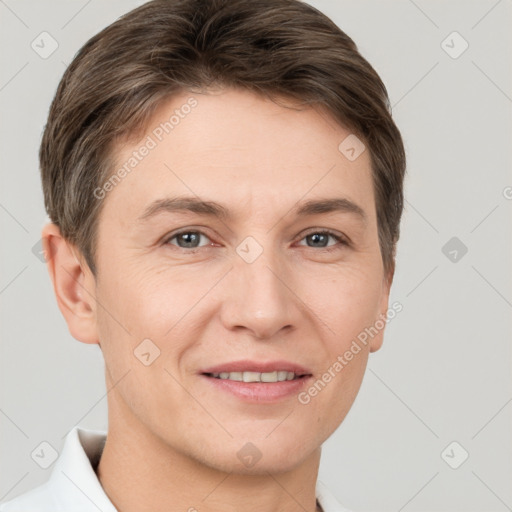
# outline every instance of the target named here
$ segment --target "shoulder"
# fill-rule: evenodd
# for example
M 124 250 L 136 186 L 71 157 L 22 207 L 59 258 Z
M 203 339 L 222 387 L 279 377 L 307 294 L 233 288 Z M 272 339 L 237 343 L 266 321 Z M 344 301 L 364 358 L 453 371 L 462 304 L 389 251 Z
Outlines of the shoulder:
M 96 512 L 100 509 L 104 512 L 115 512 L 115 509 L 103 490 L 94 470 L 95 466 L 101 455 L 107 432 L 89 430 L 78 427 L 74 427 L 67 435 L 64 446 L 51 471 L 50 478 L 43 484 L 0 504 L 0 512 L 70 512 Z
M 49 481 L 46 483 L 32 489 L 10 500 L 0 504 L 0 512 L 38 512 L 57 511 L 62 510 L 59 506 L 55 494 L 51 492 Z
M 353 512 L 341 504 L 338 500 L 330 490 L 324 483 L 317 479 L 316 488 L 316 496 L 321 507 L 324 512 Z

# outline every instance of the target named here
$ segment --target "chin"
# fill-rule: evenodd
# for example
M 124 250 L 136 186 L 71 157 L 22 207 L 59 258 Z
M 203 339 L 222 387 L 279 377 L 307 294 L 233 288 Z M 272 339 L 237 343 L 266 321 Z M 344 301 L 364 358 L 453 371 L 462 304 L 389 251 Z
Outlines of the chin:
M 283 438 L 276 435 L 272 442 L 270 438 L 249 440 L 245 435 L 243 440 L 234 438 L 216 447 L 211 446 L 203 451 L 203 463 L 215 469 L 230 473 L 249 475 L 268 475 L 268 473 L 281 473 L 293 470 L 313 454 L 316 447 L 311 447 L 308 451 L 308 445 L 304 443 L 300 436 Z

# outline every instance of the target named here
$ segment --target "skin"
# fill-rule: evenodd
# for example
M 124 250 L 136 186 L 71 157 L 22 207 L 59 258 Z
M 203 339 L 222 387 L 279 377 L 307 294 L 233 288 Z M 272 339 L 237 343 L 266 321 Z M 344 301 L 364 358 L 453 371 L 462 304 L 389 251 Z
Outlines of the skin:
M 55 225 L 49 224 L 42 230 L 49 256 L 48 267 L 59 305 L 73 337 L 84 343 L 99 343 L 104 354 L 110 430 L 97 472 L 102 486 L 119 511 L 160 511 L 315 511 L 315 486 L 323 443 L 344 420 L 359 391 L 369 353 L 380 349 L 384 331 L 380 331 L 324 389 L 307 404 L 300 404 L 295 395 L 274 404 L 248 404 L 224 392 L 215 392 L 197 373 L 209 366 L 240 359 L 264 361 L 283 359 L 305 365 L 317 380 L 349 347 L 358 334 L 387 312 L 392 273 L 385 275 L 379 245 L 369 150 L 351 162 L 338 149 L 340 142 L 351 133 L 319 110 L 286 108 L 247 91 L 228 89 L 200 94 L 187 92 L 174 97 L 155 112 L 142 139 L 116 147 L 117 162 L 120 167 L 159 123 L 165 120 L 192 95 L 199 104 L 105 197 L 99 221 L 96 258 L 97 276 L 92 275 L 80 252 L 63 238 Z M 184 194 L 222 203 L 234 213 L 228 222 L 191 212 L 163 212 L 146 221 L 137 220 L 153 200 Z M 366 223 L 353 213 L 331 212 L 296 219 L 292 212 L 300 200 L 346 197 L 365 210 Z M 147 337 L 160 349 L 160 356 L 146 367 L 132 351 Z M 249 265 L 235 250 L 248 235 L 253 237 L 264 251 Z M 263 456 L 253 467 L 245 467 L 236 454 L 248 441 L 254 444 Z M 183 238 L 171 236 L 181 228 L 203 232 L 192 253 Z M 348 246 L 331 237 L 319 243 L 308 236 L 327 228 L 350 239 Z

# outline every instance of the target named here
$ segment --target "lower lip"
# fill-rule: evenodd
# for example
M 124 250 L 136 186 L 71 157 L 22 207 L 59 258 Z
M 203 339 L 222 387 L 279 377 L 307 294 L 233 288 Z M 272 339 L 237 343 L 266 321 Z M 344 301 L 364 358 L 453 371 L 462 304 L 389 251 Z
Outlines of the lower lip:
M 263 403 L 272 403 L 298 394 L 307 384 L 312 376 L 305 376 L 298 379 L 270 383 L 254 382 L 246 382 L 215 378 L 202 374 L 201 377 L 205 379 L 217 389 L 227 392 L 245 401 Z

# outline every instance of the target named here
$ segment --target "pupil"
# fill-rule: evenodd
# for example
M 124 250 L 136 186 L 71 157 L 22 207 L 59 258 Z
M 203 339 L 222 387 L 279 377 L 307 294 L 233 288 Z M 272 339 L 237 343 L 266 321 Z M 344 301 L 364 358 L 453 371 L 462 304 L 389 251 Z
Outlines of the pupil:
M 187 245 L 187 246 L 192 243 L 193 245 L 194 241 L 194 237 L 196 240 L 195 240 L 197 243 L 197 237 L 198 239 L 197 233 L 191 233 L 185 233 L 181 235 Z
M 328 237 L 324 234 L 320 234 L 316 233 L 317 234 L 309 235 L 314 239 L 314 243 L 318 242 L 318 238 L 322 238 L 326 239 Z

